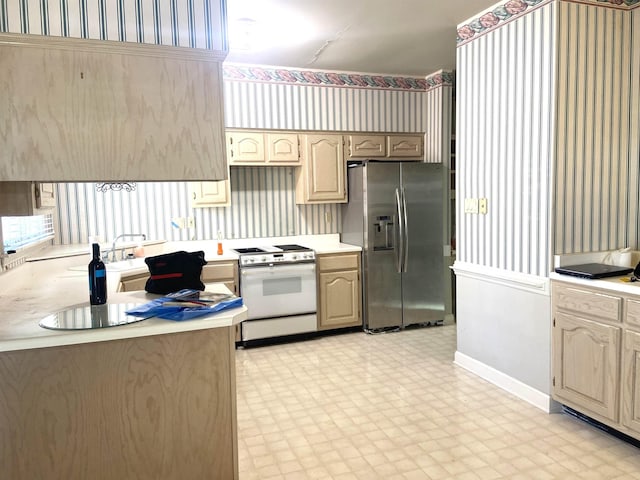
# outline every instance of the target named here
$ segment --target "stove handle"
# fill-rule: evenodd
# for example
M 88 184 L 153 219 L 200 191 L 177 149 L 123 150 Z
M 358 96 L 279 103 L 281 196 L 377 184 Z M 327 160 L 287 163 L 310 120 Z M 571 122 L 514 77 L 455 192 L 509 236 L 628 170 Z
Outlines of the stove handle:
M 251 276 L 262 275 L 266 272 L 273 274 L 298 273 L 315 272 L 316 267 L 316 263 L 303 263 L 305 264 L 289 265 L 276 264 L 271 266 L 258 266 L 245 268 L 241 268 L 241 275 L 246 277 Z

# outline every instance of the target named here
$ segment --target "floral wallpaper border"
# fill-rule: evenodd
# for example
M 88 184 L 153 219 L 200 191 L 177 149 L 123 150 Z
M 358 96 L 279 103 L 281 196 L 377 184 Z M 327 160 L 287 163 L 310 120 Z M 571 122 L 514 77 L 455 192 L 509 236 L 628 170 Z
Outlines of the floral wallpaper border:
M 457 31 L 457 46 L 463 45 L 479 35 L 499 27 L 501 23 L 511 20 L 518 17 L 531 10 L 532 7 L 538 7 L 555 0 L 510 0 L 505 3 L 496 7 L 492 10 L 460 26 Z M 640 0 L 560 0 L 578 3 L 590 4 L 625 9 L 631 9 L 640 7 Z
M 447 70 L 440 70 L 426 77 L 427 91 L 443 86 L 453 86 L 454 84 L 455 75 L 453 71 Z
M 412 77 L 399 77 L 393 76 L 360 74 L 341 72 L 326 72 L 310 70 L 292 70 L 284 68 L 259 67 L 250 65 L 223 64 L 223 76 L 226 81 L 244 81 L 274 83 L 282 83 L 313 86 L 323 86 L 380 89 L 393 90 L 426 91 L 427 83 L 424 78 Z
M 522 15 L 532 7 L 538 7 L 553 0 L 510 0 L 505 3 L 461 26 L 457 31 L 457 45 L 460 46 L 470 41 L 478 35 L 497 28 L 503 22 L 509 21 Z

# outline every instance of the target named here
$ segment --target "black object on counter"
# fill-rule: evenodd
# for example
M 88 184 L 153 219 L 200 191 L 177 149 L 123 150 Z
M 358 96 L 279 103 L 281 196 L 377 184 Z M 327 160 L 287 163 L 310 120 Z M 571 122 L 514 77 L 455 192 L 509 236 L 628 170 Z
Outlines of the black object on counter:
M 105 265 L 101 259 L 100 254 L 100 247 L 98 243 L 92 244 L 93 257 L 88 266 L 89 280 L 89 297 L 91 305 L 101 305 L 106 303 L 107 299 L 107 292 L 106 269 Z
M 629 267 L 617 266 L 598 263 L 591 263 L 587 264 L 573 265 L 555 268 L 555 272 L 558 273 L 588 279 L 597 279 L 610 277 L 621 276 L 631 273 L 634 269 Z

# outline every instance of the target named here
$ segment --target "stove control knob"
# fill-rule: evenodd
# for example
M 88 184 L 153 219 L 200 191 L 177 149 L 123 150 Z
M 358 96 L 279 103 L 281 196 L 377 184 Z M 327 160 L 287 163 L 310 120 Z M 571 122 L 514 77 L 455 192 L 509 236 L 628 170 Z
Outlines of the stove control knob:
M 263 256 L 261 259 L 262 262 L 266 262 L 267 258 L 266 256 Z
M 296 260 L 298 259 L 298 255 L 294 254 L 293 254 L 291 258 L 293 259 L 291 260 Z

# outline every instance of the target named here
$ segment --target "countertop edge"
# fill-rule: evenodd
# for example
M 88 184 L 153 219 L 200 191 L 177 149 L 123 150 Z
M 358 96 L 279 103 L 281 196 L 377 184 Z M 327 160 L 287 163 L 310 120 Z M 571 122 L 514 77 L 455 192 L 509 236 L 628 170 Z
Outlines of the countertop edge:
M 612 277 L 604 279 L 587 279 L 551 272 L 550 275 L 551 280 L 582 286 L 606 290 L 623 294 L 640 296 L 640 282 L 626 282 L 621 279 L 630 278 L 627 276 Z
M 92 343 L 177 333 L 226 327 L 230 327 L 240 323 L 248 317 L 248 310 L 246 306 L 242 306 L 224 312 L 220 312 L 209 317 L 182 321 L 165 320 L 157 318 L 151 318 L 128 325 L 123 325 L 93 330 L 85 330 L 51 331 L 53 335 L 30 338 L 19 338 L 0 341 L 0 352 L 4 352 Z

